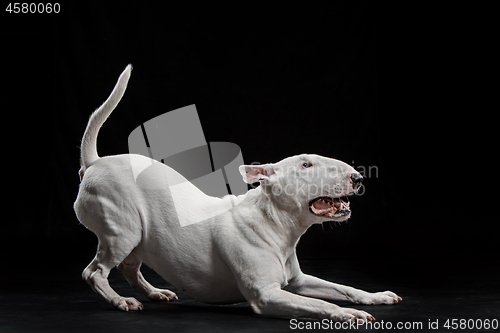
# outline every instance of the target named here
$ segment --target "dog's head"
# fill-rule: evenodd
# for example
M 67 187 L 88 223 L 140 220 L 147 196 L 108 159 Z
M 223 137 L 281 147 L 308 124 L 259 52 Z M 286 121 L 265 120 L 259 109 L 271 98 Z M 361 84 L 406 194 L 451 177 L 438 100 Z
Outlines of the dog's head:
M 346 221 L 351 215 L 350 205 L 347 197 L 356 193 L 360 186 L 363 178 L 353 167 L 341 161 L 311 154 L 304 154 L 287 158 L 275 164 L 253 165 L 242 165 L 239 169 L 244 181 L 251 184 L 256 182 L 260 182 L 262 190 L 276 205 L 312 223 L 321 223 L 325 221 Z

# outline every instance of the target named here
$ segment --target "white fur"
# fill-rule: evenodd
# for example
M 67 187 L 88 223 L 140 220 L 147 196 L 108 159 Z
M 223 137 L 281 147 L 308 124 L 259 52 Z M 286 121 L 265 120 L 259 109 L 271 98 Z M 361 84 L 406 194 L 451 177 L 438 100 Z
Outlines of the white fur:
M 84 280 L 114 307 L 125 311 L 143 309 L 142 304 L 135 299 L 119 296 L 109 285 L 107 278 L 110 270 L 117 265 L 131 285 L 153 300 L 174 300 L 178 297 L 171 291 L 158 289 L 150 285 L 139 271 L 142 261 L 182 292 L 200 301 L 211 303 L 231 303 L 248 301 L 254 311 L 262 315 L 340 320 L 375 320 L 371 315 L 363 311 L 341 307 L 316 298 L 350 301 L 359 304 L 393 304 L 402 299 L 392 292 L 371 293 L 321 280 L 301 272 L 295 250 L 300 237 L 311 225 L 329 220 L 344 221 L 350 216 L 330 217 L 316 216 L 309 211 L 309 201 L 320 196 L 338 197 L 354 193 L 350 175 L 357 172 L 346 163 L 320 156 L 305 154 L 288 158 L 274 164 L 239 167 L 243 179 L 250 183 L 260 180 L 260 186 L 241 196 L 217 198 L 207 196 L 168 166 L 140 155 L 120 155 L 99 158 L 95 146 L 98 130 L 123 95 L 131 70 L 130 64 L 122 74 L 110 97 L 91 117 L 82 142 L 82 166 L 80 173 L 82 180 L 74 208 L 79 221 L 98 236 L 99 244 L 96 256 L 82 274 Z M 179 214 L 184 219 L 205 220 L 199 223 L 183 226 L 179 222 Z M 173 179 L 184 184 L 173 192 L 170 185 Z M 144 170 L 138 177 L 133 171 Z

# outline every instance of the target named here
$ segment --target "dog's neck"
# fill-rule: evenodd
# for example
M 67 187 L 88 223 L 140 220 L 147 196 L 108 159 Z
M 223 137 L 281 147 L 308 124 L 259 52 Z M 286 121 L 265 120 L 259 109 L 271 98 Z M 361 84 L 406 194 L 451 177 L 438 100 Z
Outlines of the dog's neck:
M 295 207 L 288 209 L 278 208 L 278 204 L 268 197 L 260 187 L 249 191 L 245 196 L 245 204 L 252 206 L 256 213 L 255 215 L 261 224 L 267 224 L 266 231 L 266 237 L 272 238 L 281 250 L 294 249 L 299 239 L 307 230 L 311 224 L 303 221 L 299 212 L 300 207 Z M 255 233 L 259 233 L 258 229 Z

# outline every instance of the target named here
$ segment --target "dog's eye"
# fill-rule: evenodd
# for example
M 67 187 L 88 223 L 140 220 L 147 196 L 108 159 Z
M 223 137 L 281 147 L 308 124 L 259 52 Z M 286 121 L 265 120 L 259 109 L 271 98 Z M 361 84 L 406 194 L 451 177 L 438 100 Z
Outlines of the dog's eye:
M 305 162 L 307 163 L 303 163 L 302 166 L 304 168 L 308 168 L 312 166 L 312 164 Z

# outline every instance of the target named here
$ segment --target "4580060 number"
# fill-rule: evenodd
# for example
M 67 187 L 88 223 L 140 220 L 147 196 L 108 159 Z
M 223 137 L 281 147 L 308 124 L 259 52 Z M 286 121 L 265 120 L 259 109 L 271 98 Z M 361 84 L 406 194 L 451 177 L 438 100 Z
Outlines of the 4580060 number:
M 471 319 L 447 319 L 444 325 L 443 325 L 445 329 L 452 330 L 466 330 L 464 329 L 473 330 L 497 330 L 499 326 L 499 322 L 498 319 L 475 319 L 477 320 Z
M 16 14 L 20 13 L 25 14 L 31 13 L 32 14 L 38 13 L 39 14 L 45 13 L 49 14 L 54 13 L 59 13 L 61 9 L 60 3 L 9 3 L 5 11 L 12 14 L 12 13 Z

